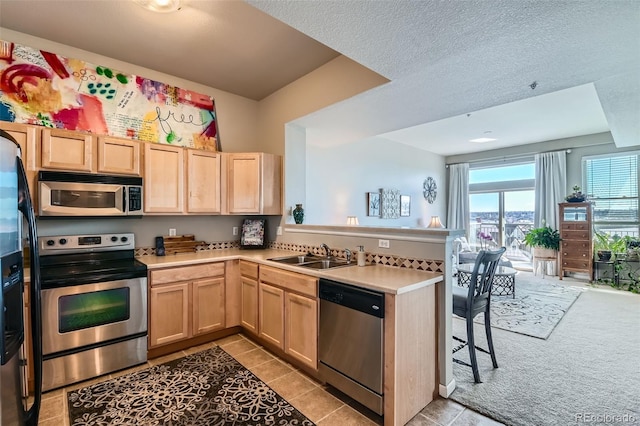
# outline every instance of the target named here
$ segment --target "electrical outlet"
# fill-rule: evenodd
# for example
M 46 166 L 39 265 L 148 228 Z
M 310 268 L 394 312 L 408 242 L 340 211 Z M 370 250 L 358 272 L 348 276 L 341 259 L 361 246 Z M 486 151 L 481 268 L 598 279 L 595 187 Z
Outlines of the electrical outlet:
M 282 235 L 282 228 L 283 227 L 279 226 L 277 228 L 277 235 Z
M 169 236 L 176 236 L 176 229 L 174 228 L 170 228 L 169 231 Z
M 379 239 L 378 243 L 378 247 L 383 248 L 390 248 L 390 244 L 389 240 L 387 240 Z
M 238 228 L 239 227 L 235 226 L 232 228 L 232 232 L 234 236 L 237 236 L 238 234 Z

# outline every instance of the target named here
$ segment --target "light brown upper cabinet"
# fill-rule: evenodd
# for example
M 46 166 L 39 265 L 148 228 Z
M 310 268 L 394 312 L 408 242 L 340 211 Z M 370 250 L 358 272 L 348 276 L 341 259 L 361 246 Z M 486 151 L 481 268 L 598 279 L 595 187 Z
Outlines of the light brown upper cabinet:
M 144 150 L 144 213 L 182 213 L 184 204 L 184 148 L 162 144 L 146 143 Z
M 41 167 L 47 169 L 70 170 L 84 172 L 91 172 L 95 170 L 93 165 L 94 153 L 94 137 L 90 134 L 58 129 L 43 128 L 42 132 L 41 141 Z
M 40 127 L 17 123 L 0 121 L 0 129 L 4 130 L 12 136 L 17 141 L 21 148 L 22 156 L 22 161 L 26 170 L 29 171 L 33 171 L 37 169 L 37 165 L 36 161 L 37 157 L 37 149 L 40 139 Z
M 281 188 L 282 184 L 282 156 L 264 153 L 232 153 L 226 155 L 226 195 L 225 200 L 227 204 L 225 213 L 234 214 L 254 214 L 277 215 L 282 214 Z
M 109 174 L 120 174 L 140 176 L 141 172 L 140 161 L 141 157 L 140 152 L 140 142 L 131 140 L 116 138 L 106 136 L 102 136 L 98 138 L 98 156 L 97 169 L 98 173 Z
M 221 213 L 220 178 L 221 174 L 221 154 L 216 152 L 188 149 L 186 151 L 187 209 L 187 213 Z
M 42 130 L 40 156 L 40 164 L 42 168 L 80 172 L 141 176 L 140 142 L 126 139 L 106 136 L 101 136 L 65 130 L 44 128 Z
M 17 123 L 0 121 L 0 129 L 4 130 L 16 140 L 20 146 L 21 150 L 21 158 L 26 171 L 27 179 L 32 200 L 36 209 L 37 200 L 35 196 L 36 190 L 38 147 L 39 149 L 41 128 L 36 126 Z

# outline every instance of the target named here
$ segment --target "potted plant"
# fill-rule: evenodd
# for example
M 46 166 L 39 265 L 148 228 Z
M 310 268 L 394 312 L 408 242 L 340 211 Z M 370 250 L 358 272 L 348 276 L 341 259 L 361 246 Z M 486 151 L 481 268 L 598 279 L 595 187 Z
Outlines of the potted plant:
M 586 199 L 586 195 L 581 192 L 581 190 L 580 186 L 576 185 L 572 188 L 574 192 L 565 197 L 566 202 L 584 202 Z
M 557 256 L 557 251 L 559 250 L 561 238 L 558 230 L 554 230 L 550 226 L 546 225 L 546 226 L 531 229 L 524 237 L 524 241 L 526 245 L 532 247 L 534 251 L 534 257 L 544 257 L 551 258 Z
M 607 262 L 611 260 L 613 251 L 612 250 L 612 246 L 614 242 L 613 237 L 607 234 L 602 232 L 596 231 L 594 234 L 595 239 L 594 244 L 594 251 L 595 251 L 599 261 Z

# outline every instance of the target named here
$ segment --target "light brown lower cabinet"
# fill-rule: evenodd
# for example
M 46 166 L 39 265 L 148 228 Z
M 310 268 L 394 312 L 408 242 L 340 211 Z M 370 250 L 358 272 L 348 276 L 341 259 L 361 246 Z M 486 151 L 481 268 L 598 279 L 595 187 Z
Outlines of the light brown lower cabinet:
M 317 278 L 266 266 L 260 266 L 259 297 L 259 337 L 276 346 L 301 363 L 317 371 L 318 313 L 317 286 Z
M 199 280 L 192 283 L 192 289 L 193 293 L 192 297 L 193 303 L 192 310 L 193 326 L 192 331 L 193 336 L 222 329 L 225 327 L 225 310 L 216 308 L 225 306 L 225 281 L 224 277 L 210 279 Z
M 279 348 L 284 350 L 284 290 L 261 282 L 259 285 L 259 337 L 275 345 Z
M 152 347 L 174 342 L 188 338 L 190 334 L 189 329 L 189 296 L 191 284 L 187 282 L 182 283 L 161 285 L 151 287 L 149 306 L 150 312 L 149 335 L 149 346 Z
M 285 352 L 315 369 L 317 366 L 317 338 L 318 304 L 316 300 L 312 298 L 295 294 L 296 293 L 285 292 L 285 318 L 287 319 L 285 325 Z
M 256 335 L 258 334 L 258 265 L 254 263 L 241 260 L 239 264 L 240 272 L 241 300 L 241 326 L 246 330 Z
M 225 291 L 224 262 L 206 264 L 150 271 L 149 310 L 149 347 L 151 348 L 187 339 L 196 336 L 225 328 Z

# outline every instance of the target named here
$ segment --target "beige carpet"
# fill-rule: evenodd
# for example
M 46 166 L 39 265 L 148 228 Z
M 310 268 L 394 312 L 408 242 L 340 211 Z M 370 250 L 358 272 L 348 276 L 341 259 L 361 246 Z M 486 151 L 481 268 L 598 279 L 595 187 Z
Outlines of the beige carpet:
M 492 330 L 499 368 L 493 370 L 489 355 L 478 353 L 478 359 L 482 384 L 474 384 L 470 368 L 454 363 L 454 376 L 458 387 L 450 398 L 508 425 L 530 425 L 559 426 L 587 423 L 591 425 L 618 424 L 640 424 L 640 295 L 614 290 L 587 288 L 568 311 L 547 340 L 543 340 L 498 329 Z M 453 325 L 455 335 L 464 336 L 464 321 L 455 319 Z M 476 325 L 475 332 L 481 346 L 486 347 L 483 326 Z M 455 355 L 468 361 L 468 352 L 464 350 Z

